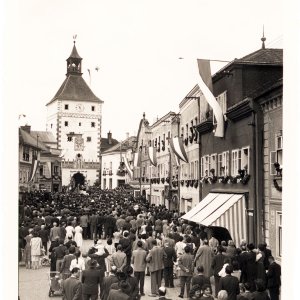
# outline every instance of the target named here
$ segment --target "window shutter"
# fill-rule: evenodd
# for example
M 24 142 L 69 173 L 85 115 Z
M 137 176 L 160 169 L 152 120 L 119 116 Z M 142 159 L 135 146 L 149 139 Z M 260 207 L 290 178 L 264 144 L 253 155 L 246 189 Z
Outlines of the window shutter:
M 277 151 L 271 151 L 270 154 L 270 175 L 276 175 L 277 173 L 275 169 L 274 163 L 276 162 L 277 158 Z

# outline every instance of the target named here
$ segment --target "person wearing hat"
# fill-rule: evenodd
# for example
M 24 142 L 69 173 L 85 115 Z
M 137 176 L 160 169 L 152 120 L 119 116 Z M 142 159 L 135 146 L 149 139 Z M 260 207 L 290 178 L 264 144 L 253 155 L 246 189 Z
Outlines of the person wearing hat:
M 99 290 L 99 286 L 101 281 L 101 276 L 100 271 L 96 269 L 97 263 L 96 259 L 95 261 L 93 258 L 90 262 L 90 267 L 88 270 L 84 270 L 82 273 L 82 278 L 81 280 L 83 285 L 82 288 L 82 300 L 94 300 L 98 299 Z
M 248 284 L 249 282 L 251 286 L 250 291 L 253 292 L 255 291 L 255 282 L 257 269 L 256 266 L 256 252 L 254 251 L 255 247 L 253 243 L 251 243 L 247 245 L 248 250 L 246 260 L 246 277 Z
M 165 287 L 161 286 L 158 290 L 159 300 L 172 300 L 170 299 L 165 297 L 167 291 Z

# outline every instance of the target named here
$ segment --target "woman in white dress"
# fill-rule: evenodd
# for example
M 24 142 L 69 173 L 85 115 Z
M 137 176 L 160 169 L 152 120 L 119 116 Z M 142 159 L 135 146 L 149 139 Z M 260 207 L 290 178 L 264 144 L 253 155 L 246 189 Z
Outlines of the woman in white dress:
M 42 247 L 43 247 L 41 238 L 40 238 L 36 232 L 33 232 L 33 236 L 30 241 L 31 250 L 31 254 L 32 268 L 34 269 L 38 269 L 40 265 L 40 259 L 42 252 Z
M 81 248 L 83 243 L 83 239 L 82 234 L 83 230 L 81 226 L 79 225 L 77 225 L 74 230 L 75 232 L 74 239 L 75 243 L 76 241 L 77 247 Z
M 68 222 L 68 227 L 67 225 L 65 229 L 66 231 L 65 244 L 68 240 L 68 237 L 71 236 L 73 238 L 75 230 L 74 232 L 74 228 L 71 224 L 71 222 Z

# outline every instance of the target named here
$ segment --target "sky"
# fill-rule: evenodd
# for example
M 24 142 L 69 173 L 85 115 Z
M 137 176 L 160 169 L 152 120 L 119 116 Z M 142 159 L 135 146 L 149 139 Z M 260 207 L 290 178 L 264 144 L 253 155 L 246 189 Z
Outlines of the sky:
M 108 0 L 110 1 L 47 0 L 5 1 L 6 8 L 9 12 L 4 36 L 5 46 L 4 51 L 5 59 L 4 63 L 9 99 L 13 99 L 13 116 L 19 125 L 30 124 L 33 130 L 46 130 L 46 105 L 53 97 L 64 80 L 66 71 L 66 60 L 70 55 L 73 44 L 73 35 L 77 34 L 76 45 L 79 54 L 83 59 L 82 64 L 83 78 L 90 84 L 93 91 L 103 102 L 102 136 L 106 136 L 108 131 L 112 131 L 112 136 L 120 140 L 125 139 L 127 131 L 131 136 L 137 133 L 140 120 L 144 111 L 150 124 L 170 111 L 179 112 L 179 103 L 197 83 L 196 58 L 228 61 L 242 57 L 261 48 L 261 39 L 264 27 L 267 48 L 283 48 L 283 27 L 282 2 L 277 0 L 227 1 L 210 0 L 186 1 L 144 1 Z M 211 62 L 212 74 L 227 63 Z M 19 114 L 27 116 L 18 121 Z M 92 71 L 89 79 L 87 69 Z

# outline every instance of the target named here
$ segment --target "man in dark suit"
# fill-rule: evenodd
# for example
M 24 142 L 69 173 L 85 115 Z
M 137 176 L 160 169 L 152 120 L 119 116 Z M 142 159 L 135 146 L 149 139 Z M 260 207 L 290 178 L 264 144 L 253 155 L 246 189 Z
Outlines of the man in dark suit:
M 109 276 L 108 277 L 104 277 L 103 280 L 102 287 L 103 287 L 100 291 L 100 296 L 101 300 L 107 300 L 111 286 L 114 282 L 115 283 L 119 282 L 119 280 L 117 276 L 116 277 L 117 270 L 118 269 L 114 266 L 111 267 L 111 272 Z
M 169 242 L 165 242 L 164 245 L 164 250 L 165 254 L 164 259 L 164 273 L 165 287 L 169 287 L 173 288 L 174 287 L 173 272 L 173 265 L 175 261 L 176 263 L 177 257 L 176 252 L 174 248 L 170 246 Z
M 281 283 L 281 266 L 275 262 L 274 258 L 273 256 L 269 256 L 269 268 L 267 274 L 267 287 L 269 291 L 271 300 L 279 300 L 280 289 Z
M 228 294 L 228 300 L 237 300 L 237 296 L 240 292 L 239 285 L 239 281 L 237 278 L 237 277 L 232 276 L 231 273 L 233 272 L 233 268 L 232 265 L 227 265 L 225 269 L 226 276 L 221 278 L 220 280 L 219 287 L 220 290 L 226 290 Z
M 63 300 L 82 300 L 82 284 L 79 280 L 78 277 L 79 279 L 80 272 L 79 268 L 75 267 L 76 268 L 73 268 L 71 272 L 71 276 L 67 279 L 62 282 L 62 286 Z
M 99 285 L 100 285 L 101 277 L 100 271 L 96 269 L 97 261 L 93 259 L 92 259 L 90 263 L 90 269 L 82 271 L 82 285 L 83 283 L 82 290 L 82 299 L 85 300 L 94 300 L 98 299 Z
M 225 257 L 224 252 L 225 252 L 223 247 L 222 246 L 218 246 L 217 249 L 217 253 L 213 258 L 211 266 L 213 270 L 213 273 L 215 281 L 215 297 L 217 297 L 219 290 L 219 282 L 221 277 L 220 277 L 218 273 L 220 272 L 224 264 Z

